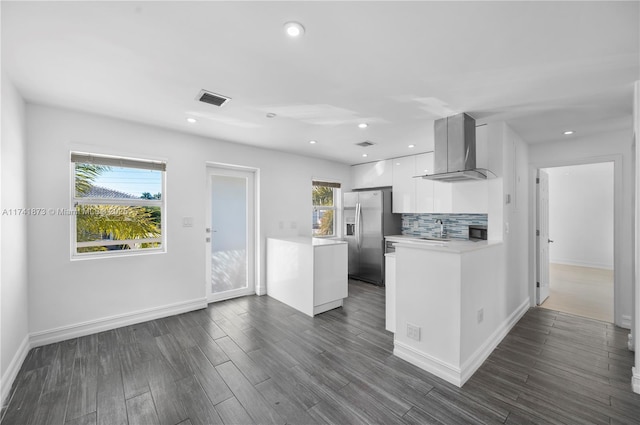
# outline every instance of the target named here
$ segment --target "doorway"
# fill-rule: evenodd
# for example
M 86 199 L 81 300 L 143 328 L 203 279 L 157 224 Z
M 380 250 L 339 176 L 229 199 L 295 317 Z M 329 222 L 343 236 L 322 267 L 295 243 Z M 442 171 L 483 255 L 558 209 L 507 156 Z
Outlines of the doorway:
M 207 294 L 208 302 L 219 301 L 255 293 L 255 171 L 251 170 L 221 166 L 207 166 L 208 191 L 207 214 Z
M 539 267 L 538 271 L 539 281 L 544 281 L 544 267 L 548 265 L 548 298 L 541 297 L 536 301 L 541 307 L 608 322 L 614 323 L 614 162 L 563 166 L 541 169 L 541 174 L 548 175 L 548 264 L 543 258 L 544 241 L 538 236 Z M 538 207 L 538 217 L 544 217 L 544 197 L 539 186 Z

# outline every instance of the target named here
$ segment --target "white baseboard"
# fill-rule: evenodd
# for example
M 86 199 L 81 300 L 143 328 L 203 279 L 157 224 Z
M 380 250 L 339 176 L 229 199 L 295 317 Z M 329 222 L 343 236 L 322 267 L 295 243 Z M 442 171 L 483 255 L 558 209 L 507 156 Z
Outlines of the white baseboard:
M 1 378 L 1 398 L 2 406 L 5 406 L 13 383 L 30 349 L 29 339 L 29 335 L 26 335 L 4 374 Z
M 461 370 L 455 366 L 442 361 L 436 358 L 403 343 L 399 341 L 395 340 L 393 354 L 398 357 L 426 371 L 435 375 L 456 386 L 461 387 Z
M 461 367 L 447 363 L 397 340 L 394 341 L 394 349 L 393 354 L 425 370 L 461 388 L 489 356 L 502 340 L 529 309 L 531 300 L 527 298 L 493 333 L 472 355 Z
M 468 360 L 463 363 L 461 370 L 461 378 L 462 386 L 467 381 L 484 362 L 498 345 L 530 308 L 530 300 L 531 299 L 527 298 L 493 333 L 470 357 Z
M 601 269 L 610 270 L 614 270 L 613 264 L 587 262 L 577 260 L 565 259 L 550 259 L 550 263 L 557 264 L 573 266 L 585 267 Z
M 632 370 L 633 373 L 632 378 L 632 388 L 634 392 L 640 394 L 640 371 L 639 369 L 638 371 L 636 367 L 633 367 Z
M 49 344 L 96 333 L 160 318 L 205 308 L 207 307 L 207 302 L 206 298 L 198 299 L 147 309 L 137 311 L 84 322 L 52 329 L 31 333 L 29 338 L 30 348 Z

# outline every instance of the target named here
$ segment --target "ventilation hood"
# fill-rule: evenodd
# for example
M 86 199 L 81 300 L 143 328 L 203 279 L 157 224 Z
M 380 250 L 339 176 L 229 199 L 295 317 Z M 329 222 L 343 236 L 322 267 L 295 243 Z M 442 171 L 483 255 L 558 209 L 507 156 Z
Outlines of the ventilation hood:
M 464 113 L 453 116 L 436 120 L 434 126 L 435 139 L 434 150 L 434 174 L 425 175 L 420 177 L 427 179 L 449 182 L 487 179 L 486 170 L 482 169 L 476 169 L 476 142 L 475 119 Z

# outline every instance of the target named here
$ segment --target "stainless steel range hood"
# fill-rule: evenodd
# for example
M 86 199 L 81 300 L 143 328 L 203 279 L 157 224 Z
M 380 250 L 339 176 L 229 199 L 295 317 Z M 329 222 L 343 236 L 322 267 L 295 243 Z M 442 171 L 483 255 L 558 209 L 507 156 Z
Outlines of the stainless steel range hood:
M 486 170 L 476 169 L 476 156 L 475 119 L 464 113 L 436 120 L 434 126 L 435 137 L 434 154 L 434 174 L 425 175 L 420 177 L 427 179 L 449 182 L 487 179 Z

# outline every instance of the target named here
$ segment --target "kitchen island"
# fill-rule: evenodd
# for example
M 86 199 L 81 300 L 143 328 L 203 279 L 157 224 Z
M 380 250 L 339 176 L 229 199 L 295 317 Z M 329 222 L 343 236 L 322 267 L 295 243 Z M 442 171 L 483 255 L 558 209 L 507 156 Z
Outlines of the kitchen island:
M 276 299 L 312 317 L 317 314 L 343 306 L 343 300 L 348 294 L 348 263 L 347 242 L 334 239 L 303 237 L 292 237 L 288 238 L 267 238 L 267 294 Z
M 509 289 L 502 287 L 505 281 L 500 275 L 506 266 L 502 262 L 504 245 L 499 241 L 479 241 L 475 242 L 462 240 L 440 241 L 427 241 L 404 236 L 395 243 L 396 278 L 395 287 L 395 319 L 394 354 L 458 386 L 462 386 L 489 355 L 509 330 L 528 309 L 528 301 L 505 320 L 503 312 Z

